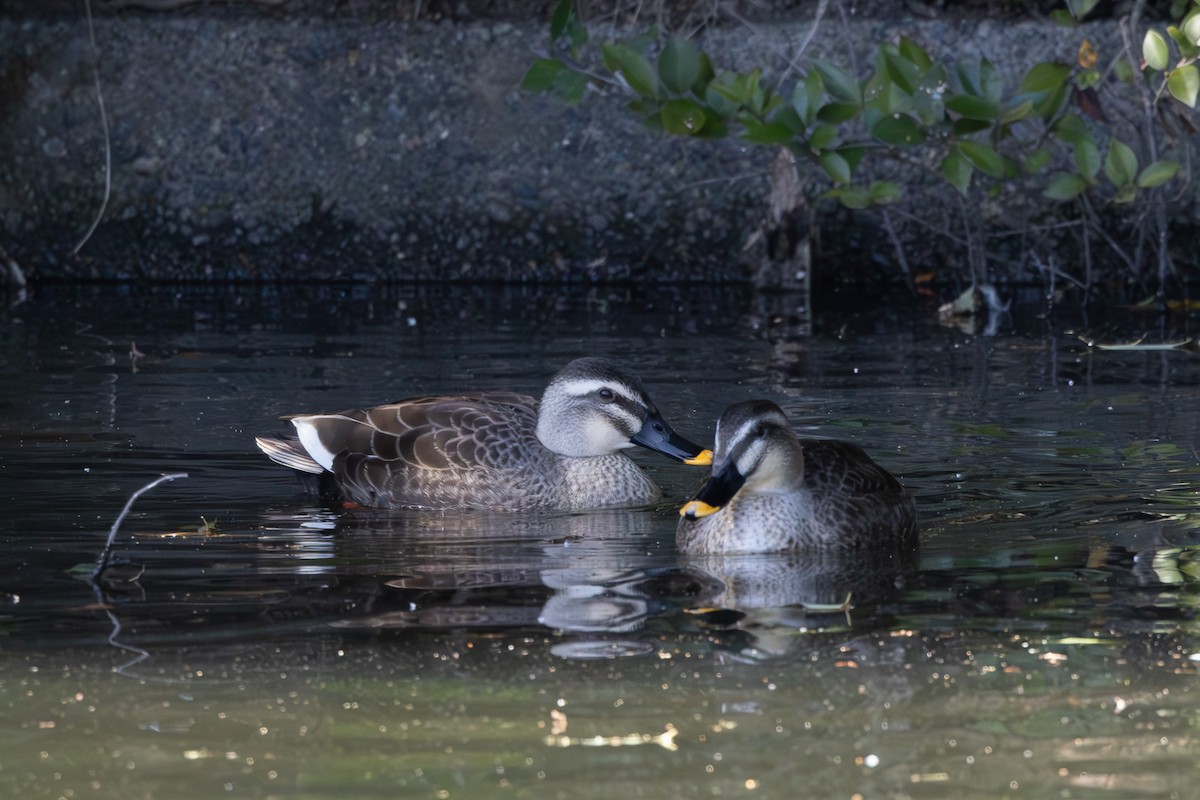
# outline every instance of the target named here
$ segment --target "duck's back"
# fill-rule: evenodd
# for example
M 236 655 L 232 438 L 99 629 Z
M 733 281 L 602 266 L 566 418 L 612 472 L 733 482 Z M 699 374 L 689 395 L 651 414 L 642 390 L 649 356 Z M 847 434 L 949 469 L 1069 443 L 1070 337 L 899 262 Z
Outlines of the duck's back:
M 333 456 L 329 469 L 346 499 L 368 506 L 453 508 L 524 506 L 545 493 L 554 458 L 536 438 L 537 402 L 533 397 L 505 392 L 412 398 L 368 409 L 358 409 L 330 415 L 313 415 L 296 420 L 302 441 L 311 454 L 313 433 Z M 306 436 L 305 426 L 314 431 Z
M 810 532 L 813 537 L 841 547 L 860 547 L 883 543 L 907 546 L 915 539 L 917 529 L 915 509 L 912 499 L 893 475 L 875 462 L 858 446 L 847 442 L 827 440 L 803 440 L 804 473 L 811 518 Z
M 297 418 L 297 428 L 308 452 L 313 435 L 332 456 L 330 470 L 344 499 L 372 507 L 527 509 L 574 509 L 652 501 L 659 496 L 658 487 L 624 454 L 577 459 L 548 450 L 537 437 L 538 401 L 531 397 L 513 393 L 481 393 L 409 399 L 368 409 Z

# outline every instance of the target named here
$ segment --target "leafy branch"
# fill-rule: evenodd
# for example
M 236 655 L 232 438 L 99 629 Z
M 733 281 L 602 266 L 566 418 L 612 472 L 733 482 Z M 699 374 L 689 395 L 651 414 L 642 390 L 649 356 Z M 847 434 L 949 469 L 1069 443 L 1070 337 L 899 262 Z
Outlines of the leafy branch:
M 554 11 L 549 29 L 553 51 L 533 61 L 521 86 L 530 91 L 553 91 L 573 104 L 581 101 L 590 82 L 621 85 L 632 98 L 627 107 L 650 128 L 670 135 L 706 140 L 735 136 L 750 144 L 788 148 L 798 160 L 816 166 L 829 187 L 820 194 L 854 210 L 902 201 L 902 186 L 887 180 L 859 181 L 865 163 L 880 157 L 935 165 L 932 172 L 965 198 L 975 186 L 993 196 L 1014 184 L 1034 184 L 1047 199 L 1064 203 L 1079 199 L 1122 206 L 1174 179 L 1182 167 L 1177 159 L 1156 157 L 1159 130 L 1140 130 L 1142 142 L 1125 143 L 1107 120 L 1101 95 L 1111 76 L 1124 83 L 1145 82 L 1156 104 L 1166 99 L 1194 109 L 1200 89 L 1196 61 L 1200 46 L 1200 0 L 1195 0 L 1179 25 L 1146 32 L 1141 66 L 1117 56 L 1101 73 L 1094 44 L 1084 38 L 1075 64 L 1053 61 L 1032 64 L 1012 89 L 987 58 L 941 63 L 916 41 L 905 36 L 877 45 L 872 71 L 863 79 L 832 60 L 814 58 L 806 64 L 790 63 L 785 79 L 769 81 L 760 67 L 744 71 L 722 68 L 692 41 L 676 35 L 660 36 L 654 31 L 592 47 L 588 28 L 577 18 L 571 0 L 563 0 Z M 1073 0 L 1058 20 L 1072 24 L 1092 10 L 1097 0 Z

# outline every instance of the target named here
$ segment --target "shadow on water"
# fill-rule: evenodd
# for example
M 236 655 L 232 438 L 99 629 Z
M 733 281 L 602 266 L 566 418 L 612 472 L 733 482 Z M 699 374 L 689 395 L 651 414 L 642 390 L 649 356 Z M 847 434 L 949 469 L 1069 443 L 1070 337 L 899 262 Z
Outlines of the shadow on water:
M 1186 797 L 1196 779 L 1200 484 L 1200 360 L 1191 352 L 1100 351 L 1080 339 L 1186 336 L 1191 319 L 1054 320 L 1018 308 L 992 338 L 939 327 L 928 312 L 895 303 L 879 314 L 847 308 L 814 317 L 810 336 L 781 336 L 770 307 L 733 291 L 591 291 L 571 296 L 522 288 L 50 290 L 0 315 L 0 497 L 0 541 L 8 568 L 0 581 L 0 794 L 7 796 L 567 797 L 744 795 L 774 797 Z M 767 556 L 679 557 L 673 545 L 676 509 L 701 478 L 690 468 L 637 456 L 670 498 L 658 507 L 579 514 L 379 512 L 313 507 L 286 473 L 254 452 L 252 436 L 278 430 L 280 413 L 338 409 L 436 390 L 511 388 L 536 394 L 561 363 L 584 353 L 616 356 L 634 365 L 677 430 L 704 440 L 727 404 L 757 396 L 778 401 L 803 435 L 856 440 L 914 491 L 922 524 L 920 551 L 904 558 Z M 138 569 L 95 590 L 68 570 L 94 561 L 128 495 L 163 471 L 191 475 L 140 497 L 118 536 L 115 555 Z

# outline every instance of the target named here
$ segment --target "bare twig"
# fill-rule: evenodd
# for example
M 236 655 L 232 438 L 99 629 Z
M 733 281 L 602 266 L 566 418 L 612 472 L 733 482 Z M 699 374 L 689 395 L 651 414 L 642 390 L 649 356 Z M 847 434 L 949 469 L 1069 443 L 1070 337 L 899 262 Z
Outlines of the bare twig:
M 1 243 L 0 245 L 0 285 L 7 285 L 19 290 L 26 288 L 26 278 L 18 263 L 7 252 Z
M 965 201 L 960 194 L 957 198 L 962 216 L 964 230 L 966 238 L 967 258 L 971 270 L 972 284 L 977 286 L 983 282 L 985 276 L 981 274 L 980 263 L 984 256 L 978 252 L 975 232 L 972 226 L 972 218 Z
M 117 673 L 124 674 L 127 669 L 150 657 L 149 652 L 141 648 L 118 641 L 117 637 L 122 633 L 122 624 L 107 600 L 99 578 L 109 565 L 112 549 L 118 529 L 138 497 L 162 483 L 188 477 L 187 473 L 165 474 L 139 489 L 131 495 L 111 528 L 104 548 L 90 577 L 90 581 L 99 606 L 103 608 L 113 626 L 107 642 L 114 647 L 136 654 L 133 658 L 114 668 Z
M 1132 276 L 1139 278 L 1138 259 L 1126 253 L 1124 249 L 1107 231 L 1105 227 L 1099 223 L 1097 215 L 1085 193 L 1080 198 L 1084 206 L 1088 218 L 1085 223 L 1089 228 L 1097 233 L 1120 259 L 1125 262 Z
M 111 192 L 111 144 L 110 133 L 99 74 L 99 55 L 95 35 L 95 30 L 91 10 L 90 0 L 85 0 L 84 4 L 93 59 L 93 75 L 103 132 L 105 149 L 105 180 L 104 193 L 101 205 L 91 225 L 72 252 L 76 255 L 89 239 L 100 223 L 106 210 Z
M 900 241 L 895 229 L 888 209 L 883 209 L 883 216 L 884 228 L 893 247 L 902 270 L 910 289 L 915 289 L 912 272 L 906 257 L 902 243 Z
M 846 44 L 849 61 L 851 66 L 852 74 L 858 77 L 859 73 L 858 54 L 855 46 L 857 41 L 851 30 L 848 15 L 845 8 L 845 4 L 839 2 L 837 6 L 843 31 L 843 39 Z
M 1167 219 L 1161 189 L 1151 189 L 1151 197 L 1154 231 L 1149 237 L 1153 240 L 1157 258 L 1158 290 L 1160 294 L 1165 292 L 1167 280 L 1174 271 L 1168 245 Z M 1135 81 L 1142 103 L 1142 120 L 1139 127 L 1148 164 L 1158 160 L 1158 144 L 1156 136 L 1155 109 L 1162 96 L 1163 86 L 1152 98 L 1143 81 Z M 1131 29 L 1138 25 L 1145 8 L 1145 0 L 1136 0 L 1129 15 L 1121 20 L 1120 29 L 1126 56 L 1136 75 L 1139 65 L 1133 49 Z M 1144 222 L 1139 233 L 1145 235 Z
M 131 509 L 134 502 L 144 493 L 165 482 L 188 477 L 188 473 L 165 474 L 134 492 L 129 499 L 110 530 L 108 538 L 91 577 L 93 584 L 100 574 L 108 567 L 112 549 L 119 527 Z
M 792 71 L 799 69 L 798 60 L 806 50 L 818 31 L 823 17 L 827 9 L 829 0 L 819 0 L 812 23 L 796 50 L 787 60 L 788 67 L 781 77 L 780 82 L 785 81 Z

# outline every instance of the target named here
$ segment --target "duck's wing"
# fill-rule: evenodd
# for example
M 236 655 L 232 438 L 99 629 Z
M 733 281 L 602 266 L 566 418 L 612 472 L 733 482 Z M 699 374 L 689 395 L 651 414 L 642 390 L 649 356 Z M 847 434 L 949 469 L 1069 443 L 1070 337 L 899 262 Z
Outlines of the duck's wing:
M 871 459 L 861 448 L 847 442 L 808 440 L 803 442 L 805 481 L 812 497 L 814 515 L 822 526 L 839 531 L 838 543 L 847 547 L 875 546 L 881 543 L 889 543 L 902 550 L 910 548 L 916 543 L 917 521 L 913 499 L 892 474 Z
M 848 497 L 880 495 L 900 497 L 904 496 L 904 489 L 893 475 L 874 461 L 858 446 L 847 442 L 827 440 L 802 440 L 805 481 L 808 487 L 816 493 Z
M 536 440 L 536 401 L 530 396 L 506 393 L 483 393 L 479 394 L 414 398 L 367 409 L 357 409 L 333 414 L 305 415 L 292 418 L 300 443 L 310 457 L 325 469 L 336 472 L 335 461 L 339 457 L 385 462 L 393 469 L 460 470 L 501 467 L 511 459 L 512 450 Z

